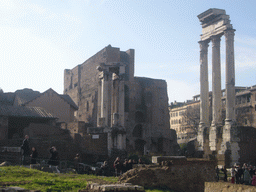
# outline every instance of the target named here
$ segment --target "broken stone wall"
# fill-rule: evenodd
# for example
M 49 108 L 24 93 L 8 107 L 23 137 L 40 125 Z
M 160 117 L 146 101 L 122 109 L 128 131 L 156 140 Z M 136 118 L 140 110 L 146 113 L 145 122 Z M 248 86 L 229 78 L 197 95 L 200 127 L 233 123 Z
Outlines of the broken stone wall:
M 156 187 L 165 186 L 175 191 L 198 192 L 204 192 L 204 182 L 211 182 L 215 181 L 215 172 L 214 168 L 215 162 L 206 160 L 194 159 L 187 159 L 187 161 L 174 161 L 173 165 L 167 166 L 154 165 L 144 166 L 139 165 L 135 168 L 127 172 L 120 177 L 120 183 L 131 183 L 135 185 L 138 185 L 146 187 Z

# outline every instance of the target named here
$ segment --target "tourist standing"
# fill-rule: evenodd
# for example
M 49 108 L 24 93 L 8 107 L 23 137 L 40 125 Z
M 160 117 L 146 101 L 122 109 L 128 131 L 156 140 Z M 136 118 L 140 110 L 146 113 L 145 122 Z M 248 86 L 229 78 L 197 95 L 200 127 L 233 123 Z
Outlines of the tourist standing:
M 50 150 L 51 156 L 48 163 L 50 165 L 57 166 L 59 163 L 59 156 L 57 150 L 55 146 L 51 147 Z
M 251 177 L 249 171 L 250 170 L 246 167 L 244 171 L 244 184 L 246 185 L 250 185 L 251 181 Z
M 231 183 L 235 183 L 235 165 L 231 167 Z
M 36 160 L 38 156 L 38 153 L 35 147 L 32 147 L 31 161 L 31 164 L 36 164 Z
M 22 152 L 22 165 L 27 164 L 27 163 L 29 160 L 30 153 L 29 140 L 29 136 L 27 135 L 25 135 L 25 140 L 24 138 L 23 142 L 21 146 Z
M 128 160 L 126 158 L 125 160 L 122 167 L 122 171 L 124 174 L 127 170 L 128 172 Z
M 219 169 L 217 165 L 215 170 L 216 174 L 216 179 L 218 183 L 219 180 Z
M 79 154 L 77 153 L 74 159 L 74 168 L 77 170 L 75 171 L 79 171 L 79 163 L 81 163 L 81 159 Z
M 227 179 L 227 170 L 225 164 L 223 168 L 222 169 L 222 170 L 224 174 L 224 180 L 226 183 Z
M 114 162 L 114 166 L 116 174 L 116 176 L 123 174 L 122 173 L 122 168 L 121 164 L 120 159 L 118 156 Z
M 131 159 L 128 160 L 128 166 L 127 164 L 128 168 L 127 166 L 127 171 L 133 168 L 133 163 Z

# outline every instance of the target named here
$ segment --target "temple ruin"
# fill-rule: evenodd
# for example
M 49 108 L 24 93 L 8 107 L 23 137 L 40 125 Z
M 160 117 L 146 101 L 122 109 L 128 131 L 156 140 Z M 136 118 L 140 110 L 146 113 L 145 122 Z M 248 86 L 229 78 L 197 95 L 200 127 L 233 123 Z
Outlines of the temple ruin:
M 200 122 L 198 136 L 197 138 L 199 143 L 199 150 L 204 151 L 204 130 L 209 128 L 209 146 L 211 151 L 217 152 L 217 129 L 223 127 L 222 143 L 221 148 L 218 152 L 220 154 L 224 154 L 226 150 L 231 149 L 232 162 L 238 162 L 237 150 L 239 150 L 236 142 L 232 136 L 232 132 L 235 128 L 234 124 L 235 118 L 234 114 L 235 94 L 235 78 L 234 55 L 234 31 L 235 31 L 230 23 L 229 17 L 224 10 L 218 9 L 210 9 L 198 15 L 198 17 L 202 26 L 202 31 L 201 40 L 199 41 L 200 47 Z M 222 125 L 221 121 L 221 74 L 220 51 L 220 39 L 224 34 L 226 41 L 226 114 L 225 125 Z M 209 105 L 208 60 L 208 45 L 211 40 L 212 44 L 212 114 L 212 122 L 209 122 Z
M 129 153 L 134 152 L 141 154 L 151 154 L 174 155 L 178 148 L 175 131 L 170 130 L 168 106 L 167 85 L 165 80 L 147 78 L 134 76 L 134 50 L 130 49 L 124 52 L 119 49 L 109 45 L 81 64 L 72 69 L 66 69 L 64 73 L 64 93 L 69 95 L 75 102 L 79 108 L 76 115 L 77 121 L 86 123 L 86 129 L 82 135 L 88 139 L 81 139 L 81 147 L 85 146 L 86 150 L 95 153 L 99 147 L 107 147 L 108 157 L 115 150 L 123 150 Z M 92 143 L 86 143 L 91 139 Z M 91 149 L 92 147 L 97 145 L 98 147 Z M 102 152 L 107 150 L 102 148 Z M 76 127 L 72 129 L 78 130 Z

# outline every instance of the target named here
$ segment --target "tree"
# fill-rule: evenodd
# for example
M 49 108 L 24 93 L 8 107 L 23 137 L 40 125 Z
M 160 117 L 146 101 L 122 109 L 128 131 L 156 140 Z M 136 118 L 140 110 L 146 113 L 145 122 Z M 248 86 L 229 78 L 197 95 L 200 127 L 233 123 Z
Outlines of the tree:
M 198 104 L 194 104 L 196 105 L 188 105 L 185 111 L 183 111 L 182 117 L 182 121 L 181 123 L 184 130 L 185 128 L 185 132 L 187 132 L 187 134 L 188 138 L 196 136 L 198 130 L 200 119 L 200 105 Z
M 252 126 L 253 120 L 254 120 L 253 118 L 253 114 L 250 112 L 253 110 L 248 107 L 241 107 L 236 109 L 236 122 L 238 126 Z

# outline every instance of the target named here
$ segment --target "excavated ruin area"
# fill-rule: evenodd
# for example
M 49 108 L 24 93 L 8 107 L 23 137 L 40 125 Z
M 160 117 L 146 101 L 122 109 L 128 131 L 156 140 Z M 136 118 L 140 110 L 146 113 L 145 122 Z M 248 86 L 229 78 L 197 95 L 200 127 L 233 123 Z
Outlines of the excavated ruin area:
M 187 159 L 185 160 L 172 162 L 165 165 L 158 165 L 164 163 L 159 163 L 155 165 L 139 165 L 133 169 L 121 175 L 119 181 L 122 183 L 130 183 L 134 185 L 138 185 L 146 187 L 167 187 L 173 190 L 177 191 L 196 192 L 194 191 L 200 192 L 204 192 L 204 182 L 211 182 L 215 181 L 215 173 L 214 166 L 215 162 L 213 161 L 194 159 Z

